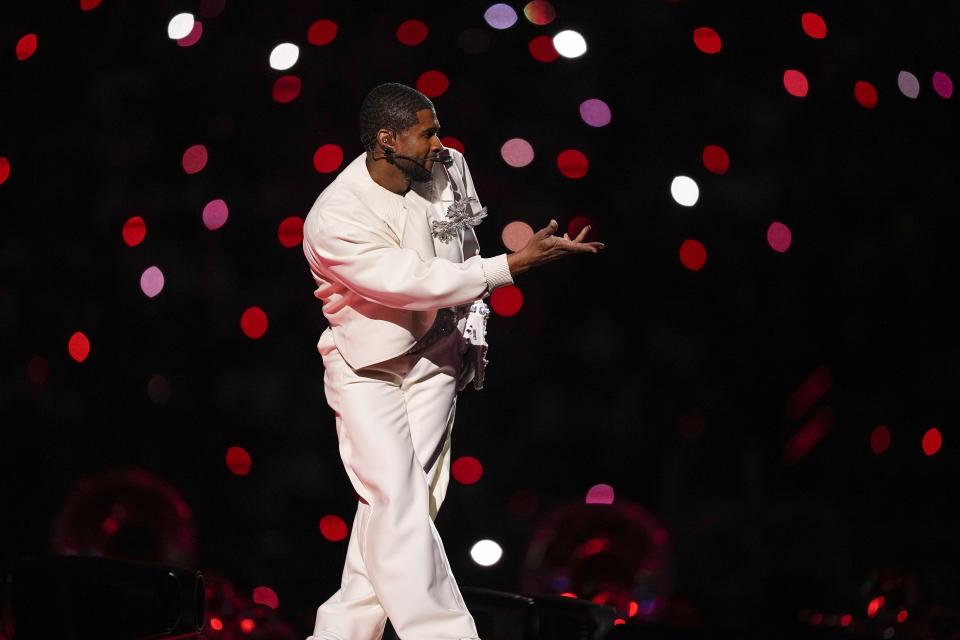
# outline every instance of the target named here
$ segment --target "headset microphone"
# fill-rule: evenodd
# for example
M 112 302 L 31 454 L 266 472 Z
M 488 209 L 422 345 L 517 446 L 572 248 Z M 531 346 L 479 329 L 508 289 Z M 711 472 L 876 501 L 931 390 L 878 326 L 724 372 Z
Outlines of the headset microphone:
M 423 163 L 412 157 L 397 153 L 396 150 L 390 147 L 383 146 L 383 152 L 386 159 L 393 161 L 397 159 L 402 159 L 410 161 L 417 165 L 426 172 L 430 173 Z M 435 159 L 434 157 L 429 159 Z

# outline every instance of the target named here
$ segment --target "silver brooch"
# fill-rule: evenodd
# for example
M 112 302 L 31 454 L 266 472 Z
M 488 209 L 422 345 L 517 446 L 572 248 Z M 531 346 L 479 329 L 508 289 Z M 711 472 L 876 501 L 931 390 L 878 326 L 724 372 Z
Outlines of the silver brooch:
M 465 200 L 456 201 L 450 205 L 446 213 L 446 220 L 432 222 L 432 236 L 444 242 L 449 242 L 454 236 L 458 236 L 465 227 L 474 228 L 487 216 L 487 207 L 485 206 L 474 212 L 470 202 L 480 203 L 475 197 L 470 197 Z

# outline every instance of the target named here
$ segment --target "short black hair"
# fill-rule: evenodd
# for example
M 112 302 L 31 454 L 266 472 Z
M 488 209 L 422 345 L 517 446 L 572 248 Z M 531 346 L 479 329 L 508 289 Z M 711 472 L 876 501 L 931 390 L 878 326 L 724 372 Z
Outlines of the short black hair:
M 398 83 L 384 83 L 373 88 L 362 101 L 359 117 L 361 143 L 367 152 L 374 147 L 377 131 L 383 128 L 400 132 L 409 128 L 418 122 L 416 113 L 424 108 L 434 109 L 433 103 L 426 95 L 411 87 Z

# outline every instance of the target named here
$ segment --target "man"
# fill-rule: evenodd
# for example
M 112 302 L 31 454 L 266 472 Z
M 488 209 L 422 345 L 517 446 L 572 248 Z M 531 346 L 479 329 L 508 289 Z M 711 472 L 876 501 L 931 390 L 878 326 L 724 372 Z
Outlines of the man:
M 483 379 L 483 306 L 472 304 L 528 269 L 572 253 L 596 253 L 603 244 L 582 242 L 587 229 L 575 239 L 555 237 L 556 221 L 534 235 L 518 253 L 481 258 L 473 227 L 484 217 L 467 164 L 460 152 L 444 149 L 437 136 L 440 127 L 432 102 L 418 90 L 391 82 L 374 88 L 363 101 L 360 114 L 361 141 L 365 149 L 321 194 L 304 221 L 304 249 L 329 325 L 317 343 L 325 366 L 324 386 L 327 402 L 334 411 L 341 458 L 359 499 L 339 590 L 319 607 L 312 640 L 378 640 L 388 616 L 401 640 L 478 639 L 477 630 L 453 576 L 433 520 L 443 500 L 449 479 L 450 441 L 457 393 L 473 376 Z M 469 364 L 466 334 L 481 352 Z

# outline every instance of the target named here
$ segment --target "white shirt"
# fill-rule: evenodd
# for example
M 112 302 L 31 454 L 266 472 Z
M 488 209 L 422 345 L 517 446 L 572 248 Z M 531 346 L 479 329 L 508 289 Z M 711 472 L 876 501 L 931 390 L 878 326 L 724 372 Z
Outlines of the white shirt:
M 323 311 L 330 324 L 335 345 L 349 365 L 356 370 L 394 357 L 408 351 L 433 323 L 437 309 L 465 304 L 488 295 L 494 288 L 513 283 L 505 254 L 482 259 L 474 231 L 468 227 L 447 243 L 432 237 L 430 222 L 442 219 L 454 195 L 440 162 L 433 163 L 434 182 L 414 185 L 403 197 L 386 189 L 370 178 L 363 153 L 350 163 L 321 194 L 305 219 L 303 249 L 317 286 L 315 296 L 323 301 Z M 477 198 L 471 175 L 462 154 L 450 148 L 454 163 L 463 179 L 466 197 Z

